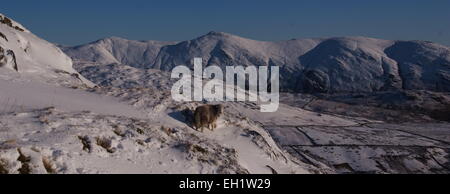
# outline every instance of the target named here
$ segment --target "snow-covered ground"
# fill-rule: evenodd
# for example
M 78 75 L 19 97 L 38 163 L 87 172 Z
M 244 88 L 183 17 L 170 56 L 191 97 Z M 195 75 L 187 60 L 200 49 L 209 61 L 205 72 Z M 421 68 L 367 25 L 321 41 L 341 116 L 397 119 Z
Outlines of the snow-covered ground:
M 185 122 L 182 110 L 196 105 L 170 103 L 167 107 L 152 111 L 159 111 L 153 113 L 122 102 L 118 98 L 110 97 L 78 90 L 55 87 L 47 87 L 36 84 L 18 84 L 5 81 L 0 86 L 3 91 L 0 96 L 3 99 L 8 99 L 2 107 L 0 117 L 0 157 L 3 163 L 1 167 L 10 173 L 20 173 L 24 164 L 30 173 L 43 173 L 47 172 L 62 173 L 273 173 L 309 173 L 312 168 L 296 160 L 278 148 L 265 130 L 247 119 L 241 118 L 230 113 L 231 107 L 220 121 L 218 129 L 213 132 L 207 131 L 203 133 L 194 130 Z M 20 156 L 31 158 L 29 162 L 19 161 Z M 46 169 L 45 165 L 51 165 L 51 170 Z
M 145 117 L 144 111 L 138 111 L 138 110 L 111 97 L 104 96 L 97 94 L 75 89 L 49 85 L 37 82 L 32 83 L 28 82 L 13 82 L 4 80 L 0 83 L 0 87 L 2 92 L 0 96 L 0 113 L 6 113 L 35 109 L 40 109 L 48 107 L 56 107 L 68 111 L 93 111 L 102 114 L 107 114 L 140 118 Z
M 21 25 L 13 20 L 1 14 L 0 15 L 0 20 L 4 21 L 0 25 L 0 32 L 4 36 L 0 38 L 0 69 L 1 67 L 0 78 L 4 80 L 36 82 L 36 81 L 67 86 L 75 86 L 79 87 L 86 86 L 94 86 L 91 82 L 87 80 L 72 68 L 72 59 L 62 52 L 57 46 L 42 39 L 33 34 Z
M 168 118 L 163 118 L 158 122 L 141 119 L 117 116 L 109 116 L 86 111 L 80 112 L 64 112 L 51 108 L 20 112 L 14 114 L 2 115 L 0 121 L 2 125 L 0 134 L 6 141 L 2 142 L 0 155 L 4 163 L 2 167 L 10 173 L 19 173 L 24 164 L 28 164 L 27 171 L 34 173 L 177 173 L 271 173 L 271 168 L 281 173 L 307 173 L 308 171 L 285 159 L 279 150 L 266 150 L 280 155 L 270 155 L 251 140 L 255 137 L 240 136 L 245 133 L 231 127 L 222 127 L 218 133 L 210 133 L 202 134 L 175 122 L 167 122 L 162 120 L 172 121 Z M 30 158 L 30 162 L 17 160 L 20 155 Z M 45 167 L 46 163 L 50 164 L 50 170 Z
M 8 173 L 190 173 L 310 173 L 313 168 L 297 160 L 278 148 L 267 132 L 256 124 L 233 113 L 237 107 L 241 113 L 246 107 L 238 106 L 226 110 L 226 114 L 221 118 L 218 129 L 213 132 L 207 131 L 203 133 L 193 130 L 186 121 L 183 109 L 197 107 L 196 103 L 177 103 L 172 101 L 168 91 L 171 81 L 163 82 L 167 77 L 155 79 L 159 84 L 153 83 L 150 88 L 128 87 L 98 87 L 84 90 L 69 88 L 38 82 L 26 82 L 3 80 L 0 84 L 1 93 L 0 124 L 0 169 Z M 129 82 L 109 82 L 121 85 Z M 102 78 L 109 79 L 108 75 Z M 136 79 L 131 76 L 127 79 Z M 148 74 L 138 74 L 143 76 Z
M 78 49 L 82 51 L 93 48 L 102 50 L 103 56 L 90 55 L 89 61 L 75 64 L 79 73 L 73 69 L 71 59 L 55 46 L 37 37 L 13 20 L 10 26 L 0 23 L 0 31 L 7 39 L 0 37 L 0 45 L 3 49 L 0 71 L 0 173 L 312 173 L 449 173 L 450 163 L 450 125 L 444 122 L 391 124 L 361 117 L 320 112 L 296 106 L 300 103 L 310 104 L 312 100 L 308 97 L 286 95 L 281 97 L 285 101 L 275 113 L 261 113 L 259 104 L 247 102 L 224 102 L 224 114 L 218 119 L 218 128 L 212 131 L 199 132 L 190 127 L 189 117 L 194 109 L 202 103 L 174 102 L 169 94 L 173 82 L 168 73 L 154 69 L 145 69 L 146 63 L 137 63 L 141 54 L 114 56 L 114 60 L 107 55 L 113 51 L 120 53 L 125 51 L 103 48 L 114 43 L 124 48 L 145 52 L 149 63 L 162 63 L 154 58 L 161 47 L 176 43 L 128 41 L 116 38 L 103 40 Z M 248 40 L 221 33 L 211 33 L 197 41 L 215 40 L 225 37 L 234 43 L 248 42 L 250 47 L 272 44 Z M 318 44 L 319 39 L 296 41 L 299 49 L 305 52 Z M 275 48 L 261 47 L 255 55 L 265 56 L 262 52 L 278 50 Z M 94 60 L 98 60 L 112 64 L 97 64 Z M 12 56 L 8 50 L 15 52 L 16 63 Z M 163 51 L 169 54 L 174 50 L 167 48 Z M 280 47 L 288 42 L 275 43 Z M 136 65 L 124 65 L 125 61 Z

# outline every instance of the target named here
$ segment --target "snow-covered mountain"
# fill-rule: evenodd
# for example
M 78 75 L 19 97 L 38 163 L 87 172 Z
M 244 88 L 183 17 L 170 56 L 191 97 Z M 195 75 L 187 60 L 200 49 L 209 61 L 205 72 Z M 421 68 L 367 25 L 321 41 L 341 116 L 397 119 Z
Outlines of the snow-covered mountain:
M 73 47 L 66 47 L 62 46 L 62 49 L 78 63 L 87 63 L 91 62 L 101 64 L 111 64 L 113 63 L 126 64 L 130 66 L 144 68 L 149 66 L 155 63 L 155 60 L 161 48 L 166 45 L 175 44 L 175 42 L 149 41 L 140 41 L 128 40 L 117 37 L 112 37 L 99 40 L 89 44 Z
M 68 86 L 92 85 L 92 83 L 86 80 L 72 68 L 72 60 L 56 46 L 36 36 L 20 24 L 13 20 L 1 14 L 0 15 L 0 78 L 7 80 L 38 81 Z
M 71 59 L 54 45 L 38 38 L 19 24 L 2 15 L 0 27 L 1 64 L 0 73 L 0 174 L 57 173 L 304 173 L 319 172 L 312 166 L 301 162 L 279 148 L 266 131 L 254 122 L 233 113 L 245 107 L 238 105 L 230 106 L 218 121 L 220 131 L 202 133 L 191 128 L 186 114 L 200 103 L 178 103 L 173 101 L 170 95 L 171 80 L 167 72 L 151 69 L 146 71 L 133 67 L 120 65 L 86 66 L 83 72 L 100 87 L 77 87 L 89 83 L 73 69 Z M 147 55 L 151 60 L 159 48 L 145 46 L 139 56 Z M 117 57 L 122 62 L 135 63 L 133 54 L 127 53 L 121 57 Z M 138 41 L 131 45 L 139 45 Z M 136 47 L 130 46 L 131 51 Z
M 192 65 L 193 57 L 203 57 L 205 66 L 216 65 L 223 67 L 227 65 L 277 65 L 281 67 L 281 87 L 286 90 L 304 92 L 324 92 L 328 93 L 341 92 L 368 92 L 401 89 L 422 89 L 436 91 L 450 91 L 450 48 L 441 45 L 424 41 L 395 41 L 361 37 L 320 38 L 312 39 L 295 39 L 284 41 L 272 42 L 252 40 L 221 32 L 211 32 L 205 35 L 192 40 L 175 43 L 151 41 L 134 41 L 117 38 L 110 38 L 79 46 L 62 48 L 65 52 L 75 60 L 77 65 L 89 63 L 103 65 L 115 63 L 136 67 L 161 69 L 167 71 L 178 65 Z
M 177 64 L 188 64 L 193 57 L 204 57 L 207 65 L 282 65 L 284 85 L 300 91 L 320 91 L 361 90 L 384 84 L 383 77 L 372 76 L 376 74 L 391 75 L 388 84 L 395 88 L 432 88 L 434 83 L 445 89 L 448 70 L 448 48 L 431 43 L 390 41 L 357 37 L 343 38 L 293 40 L 277 42 L 254 41 L 223 33 L 210 33 L 194 40 L 181 42 L 131 41 L 118 38 L 111 38 L 72 48 L 62 47 L 75 61 L 74 66 L 83 76 L 79 75 L 72 67 L 72 61 L 55 46 L 37 37 L 21 25 L 1 14 L 0 36 L 0 174 L 57 173 L 293 173 L 449 173 L 450 159 L 450 128 L 448 123 L 411 123 L 406 119 L 399 125 L 376 120 L 393 112 L 368 106 L 379 98 L 378 94 L 348 96 L 344 93 L 338 102 L 358 100 L 356 105 L 340 103 L 306 94 L 281 94 L 282 99 L 279 110 L 274 113 L 261 113 L 259 105 L 252 102 L 222 102 L 225 108 L 218 120 L 218 129 L 201 132 L 191 128 L 193 109 L 205 103 L 197 102 L 176 102 L 171 98 L 170 89 L 174 81 L 166 71 Z M 450 98 L 437 92 L 424 91 L 419 95 L 405 91 L 405 95 L 397 95 L 396 91 L 388 95 L 380 95 L 395 104 L 392 97 L 413 105 L 438 106 L 447 102 Z M 99 87 L 61 87 L 91 84 L 84 77 L 95 83 Z M 356 78 L 367 82 L 350 83 L 337 81 Z M 293 87 L 298 82 L 303 87 Z M 404 67 L 415 71 L 403 71 Z M 448 112 L 441 113 L 448 118 Z

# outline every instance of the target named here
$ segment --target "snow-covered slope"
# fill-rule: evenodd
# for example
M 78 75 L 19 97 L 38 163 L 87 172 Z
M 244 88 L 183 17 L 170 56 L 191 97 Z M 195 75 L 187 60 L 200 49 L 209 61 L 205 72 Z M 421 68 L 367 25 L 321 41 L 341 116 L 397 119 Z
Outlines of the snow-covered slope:
M 250 120 L 237 117 L 230 108 L 219 120 L 219 128 L 214 132 L 201 132 L 194 130 L 184 118 L 186 108 L 192 109 L 200 104 L 194 103 L 176 103 L 170 97 L 171 80 L 167 73 L 159 70 L 136 68 L 130 66 L 143 67 L 146 63 L 137 64 L 138 56 L 147 56 L 151 59 L 156 57 L 156 47 L 147 47 L 134 50 L 136 45 L 146 45 L 138 42 L 128 43 L 115 38 L 121 49 L 131 44 L 129 50 L 121 57 L 116 53 L 125 52 L 120 49 L 112 52 L 116 54 L 111 62 L 106 55 L 100 61 L 109 62 L 131 63 L 129 66 L 114 64 L 99 66 L 85 65 L 82 72 L 99 87 L 69 88 L 62 86 L 79 86 L 88 82 L 73 69 L 71 59 L 55 46 L 37 37 L 15 22 L 8 19 L 0 25 L 2 54 L 0 76 L 0 174 L 9 173 L 201 173 L 310 173 L 314 168 L 297 160 L 279 148 L 266 131 Z
M 176 102 L 171 98 L 170 89 L 174 81 L 166 70 L 176 65 L 187 64 L 194 57 L 204 57 L 207 65 L 282 65 L 284 86 L 294 87 L 292 83 L 300 82 L 298 90 L 317 91 L 371 90 L 381 85 L 396 88 L 432 88 L 435 82 L 443 83 L 447 72 L 448 48 L 431 43 L 410 41 L 406 42 L 381 40 L 358 37 L 344 38 L 294 40 L 275 42 L 266 42 L 250 40 L 228 34 L 212 32 L 194 40 L 177 43 L 130 41 L 118 38 L 110 38 L 74 48 L 64 48 L 75 60 L 77 70 L 98 86 L 80 89 L 60 86 L 77 86 L 89 83 L 73 69 L 71 60 L 53 45 L 35 36 L 19 24 L 2 16 L 0 27 L 1 64 L 0 77 L 0 173 L 255 173 L 418 173 L 422 172 L 448 173 L 449 159 L 449 128 L 447 123 L 394 125 L 359 117 L 344 116 L 324 111 L 317 113 L 314 109 L 304 110 L 307 105 L 317 103 L 328 104 L 293 96 L 296 101 L 308 101 L 303 108 L 282 104 L 277 113 L 261 113 L 258 104 L 250 102 L 221 102 L 225 108 L 224 113 L 218 120 L 218 128 L 213 131 L 207 130 L 200 132 L 191 128 L 192 110 L 205 103 L 195 102 Z M 393 80 L 387 83 L 378 74 L 389 75 Z M 415 71 L 402 71 L 403 66 Z M 309 74 L 304 78 L 296 77 L 302 74 Z M 355 78 L 359 83 L 347 82 Z M 348 109 L 332 105 L 336 109 Z
M 90 78 L 101 87 L 91 89 L 97 93 L 116 97 L 142 111 L 143 116 L 150 119 L 133 119 L 139 125 L 131 125 L 127 119 L 99 115 L 95 114 L 65 113 L 52 112 L 49 117 L 49 127 L 56 126 L 61 130 L 66 126 L 75 134 L 59 147 L 47 148 L 43 146 L 38 147 L 48 158 L 49 150 L 66 153 L 53 160 L 75 161 L 69 169 L 64 166 L 55 167 L 60 172 L 74 173 L 73 169 L 79 168 L 81 173 L 127 172 L 172 173 L 176 172 L 191 173 L 272 173 L 271 169 L 279 173 L 425 173 L 448 173 L 448 144 L 449 130 L 448 123 L 430 124 L 422 128 L 425 124 L 400 124 L 392 126 L 382 122 L 359 117 L 350 117 L 328 113 L 320 113 L 282 104 L 276 113 L 261 113 L 257 104 L 246 102 L 225 102 L 225 115 L 219 120 L 219 127 L 214 132 L 207 130 L 202 133 L 193 130 L 186 119 L 185 110 L 194 108 L 202 103 L 178 103 L 171 100 L 169 93 L 171 82 L 167 72 L 152 69 L 144 70 L 117 64 L 99 66 L 88 66 L 83 74 Z M 92 152 L 79 152 L 82 146 L 79 140 L 75 136 L 80 136 L 92 142 Z M 111 143 L 111 147 L 107 149 L 95 144 L 96 138 L 102 138 Z M 19 133 L 27 135 L 26 139 L 42 134 L 30 133 Z M 69 121 L 57 119 L 66 117 L 75 118 Z M 102 122 L 94 122 L 92 118 L 101 118 Z M 4 120 L 18 120 L 14 117 L 8 117 Z M 115 135 L 115 124 L 120 130 Z M 129 165 L 130 169 L 124 169 L 122 165 Z M 9 122 L 9 126 L 14 126 L 14 122 Z M 9 131 L 4 134 L 15 134 Z M 76 153 L 75 157 L 68 153 Z M 95 127 L 102 126 L 100 130 Z
M 93 85 L 76 72 L 72 67 L 72 60 L 57 47 L 54 45 L 36 36 L 21 25 L 5 16 L 0 14 L 0 79 L 8 80 L 37 81 L 51 83 L 68 86 Z
M 12 83 L 5 81 L 0 84 L 0 90 L 7 92 L 0 95 L 0 155 L 0 173 L 276 173 L 299 173 L 326 172 L 326 170 L 318 169 L 297 160 L 279 148 L 268 133 L 256 123 L 235 113 L 244 111 L 244 106 L 230 103 L 219 121 L 219 126 L 214 132 L 210 131 L 200 132 L 192 129 L 187 119 L 186 108 L 191 110 L 200 103 L 176 103 L 170 97 L 170 80 L 166 73 L 158 70 L 148 70 L 152 78 L 140 83 L 140 77 L 145 78 L 147 74 L 133 71 L 131 66 L 126 69 L 104 66 L 111 69 L 110 73 L 119 75 L 117 81 L 111 80 L 102 85 L 102 78 L 109 81 L 113 76 L 100 76 L 95 79 L 101 87 L 92 88 L 87 91 L 63 88 L 55 86 L 45 86 L 38 83 Z M 136 84 L 129 84 L 131 80 L 136 80 Z
M 136 67 L 154 68 L 167 71 L 178 65 L 192 65 L 193 57 L 203 57 L 205 66 L 216 65 L 223 67 L 227 65 L 280 65 L 281 88 L 285 90 L 305 92 L 367 92 L 403 89 L 421 89 L 437 91 L 450 91 L 450 49 L 444 46 L 424 41 L 394 41 L 360 37 L 323 38 L 311 39 L 295 39 L 284 41 L 272 42 L 252 40 L 221 32 L 211 32 L 205 35 L 192 40 L 176 43 L 164 43 L 152 41 L 146 42 L 138 42 L 114 38 L 102 40 L 82 46 L 64 48 L 64 51 L 76 61 L 76 67 L 85 63 L 106 65 L 104 64 L 116 63 Z
M 161 47 L 171 44 L 175 44 L 175 42 L 149 41 L 140 41 L 128 40 L 117 37 L 110 37 L 93 42 L 88 44 L 75 47 L 61 47 L 66 53 L 79 63 L 87 63 L 91 62 L 99 64 L 105 64 L 120 63 L 135 67 L 145 68 L 153 64 Z

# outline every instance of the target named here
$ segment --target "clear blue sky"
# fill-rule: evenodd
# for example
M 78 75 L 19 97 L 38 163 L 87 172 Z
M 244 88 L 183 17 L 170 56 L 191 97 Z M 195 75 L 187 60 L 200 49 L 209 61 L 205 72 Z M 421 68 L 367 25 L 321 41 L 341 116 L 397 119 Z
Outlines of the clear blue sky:
M 387 39 L 418 40 L 429 40 L 450 46 L 450 0 L 444 0 L 304 0 L 280 1 L 250 0 L 167 0 L 161 1 L 139 0 L 8 0 L 1 3 L 0 12 L 9 16 L 18 21 L 39 36 L 52 42 L 69 45 L 76 45 L 111 36 L 116 36 L 139 40 L 185 40 L 192 39 L 211 31 L 221 31 L 259 40 L 285 40 L 293 38 L 335 36 L 352 36 L 356 35 Z

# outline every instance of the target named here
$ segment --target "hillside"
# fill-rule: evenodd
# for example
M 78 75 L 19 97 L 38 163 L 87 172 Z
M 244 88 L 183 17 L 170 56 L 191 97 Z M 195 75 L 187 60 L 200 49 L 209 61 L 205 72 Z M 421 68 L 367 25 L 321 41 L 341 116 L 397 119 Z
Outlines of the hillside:
M 37 37 L 17 23 L 9 19 L 0 24 L 1 40 L 0 97 L 0 174 L 16 174 L 115 173 L 310 173 L 317 170 L 311 166 L 298 161 L 279 148 L 267 132 L 252 121 L 237 116 L 232 109 L 226 110 L 224 115 L 219 119 L 219 131 L 202 133 L 191 128 L 184 110 L 200 105 L 196 103 L 176 103 L 170 97 L 171 82 L 166 72 L 151 69 L 146 72 L 130 66 L 120 66 L 114 65 L 87 67 L 84 73 L 98 85 L 94 85 L 72 68 L 72 60 L 54 45 Z M 1 16 L 2 22 L 7 17 Z
M 28 30 L 18 23 L 5 16 L 0 14 L 0 77 L 3 79 L 28 82 L 35 81 L 67 86 L 92 86 L 92 83 L 87 80 L 72 68 L 72 60 L 56 46 L 34 35 Z
M 369 90 L 386 85 L 379 73 L 392 75 L 392 80 L 385 89 L 406 88 L 433 89 L 433 83 L 438 83 L 435 89 L 444 90 L 446 67 L 448 48 L 427 42 L 407 41 L 389 41 L 358 37 L 348 38 L 313 39 L 266 42 L 250 40 L 224 33 L 212 32 L 194 40 L 175 43 L 151 41 L 133 41 L 117 38 L 109 38 L 73 48 L 62 47 L 73 58 L 74 62 L 54 45 L 37 37 L 17 22 L 1 16 L 0 31 L 0 133 L 0 174 L 47 174 L 126 173 L 184 173 L 199 174 L 231 173 L 270 174 L 323 173 L 449 173 L 450 159 L 450 124 L 426 118 L 422 120 L 394 119 L 395 123 L 387 123 L 377 119 L 390 113 L 378 105 L 376 110 L 368 104 L 386 101 L 385 106 L 405 103 L 415 109 L 419 106 L 437 107 L 450 99 L 437 92 L 421 91 L 421 94 L 388 92 L 381 95 L 343 95 L 331 100 L 307 94 L 282 93 L 280 108 L 275 113 L 261 113 L 259 104 L 251 102 L 176 102 L 171 98 L 170 91 L 174 81 L 167 70 L 196 56 L 204 56 L 207 64 L 282 65 L 285 87 L 289 86 L 297 91 L 324 92 L 355 90 Z M 217 123 L 217 129 L 201 132 L 193 129 L 191 123 L 193 110 L 200 105 L 221 103 L 225 108 Z M 414 73 L 402 71 L 403 67 L 414 69 Z M 357 82 L 347 81 L 355 78 L 362 79 Z M 306 77 L 296 77 L 310 71 Z M 420 66 L 434 67 L 421 70 Z M 403 112 L 395 112 L 408 117 Z
M 152 68 L 167 71 L 178 65 L 185 65 L 192 66 L 191 60 L 195 57 L 203 56 L 204 66 L 217 65 L 223 67 L 227 65 L 259 65 L 280 65 L 281 88 L 286 91 L 317 93 L 368 92 L 398 90 L 411 90 L 450 91 L 450 48 L 441 45 L 424 41 L 394 41 L 360 37 L 321 38 L 313 39 L 295 39 L 284 41 L 272 42 L 252 40 L 221 32 L 211 32 L 203 36 L 191 40 L 174 43 L 151 41 L 134 41 L 117 38 L 108 38 L 84 45 L 73 47 L 66 47 L 62 49 L 76 61 L 76 67 L 86 64 L 105 65 L 113 63 L 142 68 Z

